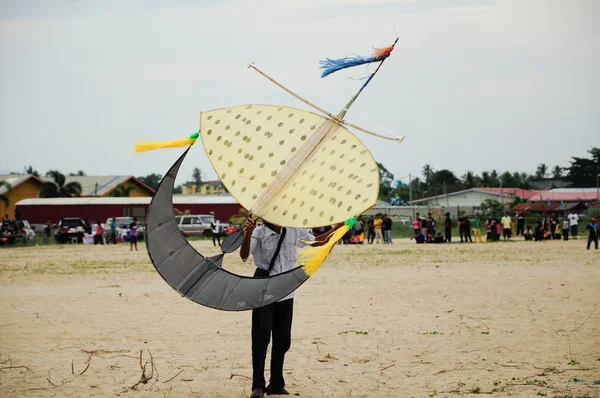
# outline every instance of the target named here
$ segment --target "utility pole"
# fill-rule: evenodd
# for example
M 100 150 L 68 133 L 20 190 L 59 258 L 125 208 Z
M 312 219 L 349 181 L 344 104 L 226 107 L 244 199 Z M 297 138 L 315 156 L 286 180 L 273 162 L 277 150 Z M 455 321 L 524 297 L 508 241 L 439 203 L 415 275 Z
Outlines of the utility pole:
M 409 174 L 409 205 L 413 206 L 412 205 L 412 180 L 410 172 Z
M 447 192 L 446 187 L 445 181 L 444 180 L 443 185 L 444 194 L 446 198 L 446 206 L 449 207 L 449 201 Z
M 94 197 L 95 196 L 97 196 L 98 183 L 95 183 Z

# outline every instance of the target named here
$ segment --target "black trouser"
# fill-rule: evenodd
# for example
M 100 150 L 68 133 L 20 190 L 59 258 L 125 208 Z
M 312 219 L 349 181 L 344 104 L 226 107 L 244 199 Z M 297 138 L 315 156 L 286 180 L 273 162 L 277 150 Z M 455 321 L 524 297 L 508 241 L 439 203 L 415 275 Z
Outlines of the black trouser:
M 470 231 L 470 228 L 464 227 L 460 228 L 459 227 L 460 238 L 462 243 L 464 237 L 464 242 L 472 242 Z
M 595 244 L 595 248 L 597 251 L 599 242 L 598 240 L 598 236 L 596 235 L 590 235 L 588 238 L 587 248 L 589 251 L 592 242 L 596 243 Z
M 452 228 L 450 227 L 445 227 L 445 242 L 451 242 L 451 234 Z
M 518 222 L 516 232 L 516 236 L 523 235 L 524 233 L 524 224 L 519 224 Z
M 219 246 L 221 245 L 220 236 L 220 234 L 216 233 L 212 233 L 212 235 L 213 245 L 216 246 L 216 241 L 218 241 Z
M 569 231 L 568 227 L 567 229 L 563 228 L 562 230 L 563 238 L 566 241 L 568 241 Z
M 94 245 L 99 244 L 104 245 L 103 238 L 102 234 L 95 234 L 94 237 Z
M 265 389 L 265 383 L 264 373 L 267 350 L 271 337 L 271 331 L 273 343 L 271 355 L 269 391 L 276 391 L 281 389 L 286 385 L 283 376 L 284 355 L 289 350 L 291 343 L 291 330 L 293 314 L 293 299 L 287 299 L 252 311 L 252 354 L 253 376 L 252 390 L 259 388 Z
M 368 238 L 367 236 L 368 243 L 373 243 L 373 242 L 375 238 L 375 232 L 374 228 L 369 228 L 368 231 Z
M 510 228 L 504 228 L 503 231 L 503 236 L 505 240 L 508 239 L 512 238 L 511 237 L 512 232 Z
M 578 225 L 572 225 L 571 228 L 571 236 L 573 239 L 577 239 L 578 231 Z

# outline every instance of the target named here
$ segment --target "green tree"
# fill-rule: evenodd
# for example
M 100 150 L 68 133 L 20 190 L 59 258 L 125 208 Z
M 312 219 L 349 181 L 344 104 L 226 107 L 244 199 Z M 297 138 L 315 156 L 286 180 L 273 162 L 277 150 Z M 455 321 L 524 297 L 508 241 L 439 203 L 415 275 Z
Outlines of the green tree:
M 471 171 L 467 171 L 462 177 L 462 182 L 463 180 L 464 187 L 468 189 L 477 187 L 479 178 L 476 174 Z
M 586 158 L 572 157 L 571 164 L 569 167 L 565 168 L 567 171 L 566 179 L 571 182 L 577 187 L 595 187 L 597 175 L 600 174 L 600 148 L 595 147 L 588 151 L 592 158 Z
M 114 189 L 110 191 L 109 196 L 112 197 L 130 197 L 130 193 L 137 190 L 137 187 L 132 185 L 130 186 L 125 186 L 121 183 L 119 183 Z
M 50 177 L 54 181 L 46 181 L 42 186 L 40 190 L 40 197 L 43 198 L 70 197 L 77 197 L 81 195 L 82 189 L 81 185 L 77 182 L 72 182 L 65 184 L 66 180 L 63 174 L 56 170 L 51 170 L 46 173 L 46 177 Z
M 434 172 L 433 168 L 428 164 L 425 164 L 422 169 L 422 174 L 425 179 L 425 183 L 428 184 L 430 183 L 430 180 Z
M 517 187 L 518 183 L 510 172 L 506 171 L 500 176 L 500 180 L 502 184 L 502 187 L 507 187 L 505 188 L 512 187 Z
M 173 192 L 175 194 L 182 194 L 182 186 L 180 185 L 174 187 Z
M 537 168 L 536 170 L 535 177 L 538 179 L 543 179 L 547 177 L 548 175 L 548 168 L 546 164 L 542 163 L 540 163 Z
M 502 203 L 497 200 L 493 199 L 485 199 L 481 204 L 481 208 L 484 212 L 486 214 L 493 216 L 499 216 L 504 211 L 504 207 Z
M 146 176 L 142 176 L 138 177 L 139 180 L 150 187 L 155 190 L 157 189 L 162 179 L 162 175 L 153 173 Z
M 75 173 L 69 173 L 69 176 L 85 176 L 87 175 L 85 171 L 81 170 L 79 170 Z
M 3 186 L 5 188 L 7 192 L 12 189 L 12 188 L 11 184 L 6 181 L 0 181 L 0 190 L 1 190 Z M 4 202 L 5 206 L 7 209 L 10 203 L 8 197 L 2 193 L 0 193 L 0 201 Z
M 379 197 L 382 200 L 388 200 L 390 196 L 391 185 L 394 179 L 394 175 L 385 168 L 381 163 L 377 163 L 380 178 Z
M 563 170 L 559 165 L 556 165 L 552 170 L 552 177 L 556 179 L 558 179 L 562 178 Z
M 202 184 L 202 174 L 201 170 L 197 167 L 196 166 L 193 170 L 192 175 L 192 180 L 196 186 L 196 189 L 199 190 Z
M 40 175 L 38 171 L 34 170 L 32 166 L 27 166 L 29 167 L 25 168 L 25 173 L 27 174 L 34 175 L 36 177 L 40 177 Z

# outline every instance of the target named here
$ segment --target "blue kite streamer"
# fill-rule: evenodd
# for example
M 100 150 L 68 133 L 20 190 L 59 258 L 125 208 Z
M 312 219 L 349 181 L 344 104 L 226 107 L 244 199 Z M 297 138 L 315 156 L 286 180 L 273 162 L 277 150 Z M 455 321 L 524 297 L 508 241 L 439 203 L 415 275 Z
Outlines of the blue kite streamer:
M 324 77 L 339 70 L 364 64 L 382 61 L 388 57 L 389 57 L 394 48 L 396 41 L 393 46 L 382 48 L 375 48 L 372 57 L 355 56 L 351 56 L 339 59 L 332 59 L 328 58 L 320 61 L 321 66 L 320 67 L 323 71 L 321 77 Z
M 319 68 L 323 70 L 321 77 L 326 77 L 326 76 L 339 70 L 360 65 L 380 61 L 373 56 L 369 57 L 355 56 L 353 57 L 348 57 L 340 59 L 334 59 L 326 58 L 326 60 L 320 60 L 321 67 Z

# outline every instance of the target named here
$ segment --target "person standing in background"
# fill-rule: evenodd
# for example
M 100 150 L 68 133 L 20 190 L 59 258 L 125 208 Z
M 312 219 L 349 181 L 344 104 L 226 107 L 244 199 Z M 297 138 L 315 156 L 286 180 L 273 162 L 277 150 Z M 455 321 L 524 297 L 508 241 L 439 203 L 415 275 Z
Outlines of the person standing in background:
M 585 230 L 589 231 L 587 246 L 588 251 L 589 250 L 592 242 L 596 243 L 595 244 L 595 250 L 598 250 L 598 243 L 599 245 L 598 236 L 598 224 L 596 218 L 592 218 L 590 223 L 586 226 Z
M 447 213 L 445 213 L 444 227 L 445 237 L 444 241 L 447 243 L 451 243 L 452 220 L 448 211 Z M 460 229 L 460 218 L 459 220 L 459 231 Z M 461 243 L 462 241 L 462 232 L 460 232 L 461 234 Z
M 392 244 L 392 238 L 391 234 L 392 224 L 392 220 L 386 215 L 384 215 L 383 218 L 382 223 L 382 227 L 383 239 L 385 244 Z
M 137 218 L 134 217 L 132 222 L 129 226 L 129 231 L 130 247 L 130 251 L 133 251 L 133 247 L 135 247 L 135 250 L 138 251 L 137 244 Z
M 480 225 L 481 227 L 481 221 L 478 214 L 476 214 L 474 219 L 473 220 L 473 235 L 476 243 L 477 242 L 482 243 Z
M 505 241 L 511 238 L 512 232 L 512 221 L 508 213 L 505 212 L 503 218 L 502 216 L 501 222 L 503 229 L 503 236 Z
M 522 213 L 516 213 L 517 224 L 516 235 L 517 236 L 522 235 L 524 232 L 524 223 L 525 219 Z
M 368 220 L 367 223 L 367 231 L 368 229 L 367 240 L 368 244 L 373 244 L 375 237 L 374 220 L 375 222 L 374 216 L 371 215 Z
M 94 236 L 94 245 L 100 244 L 102 245 L 104 244 L 103 237 L 103 229 L 100 220 L 97 220 L 97 225 L 96 230 Z
M 375 238 L 377 244 L 380 244 L 382 240 L 383 242 L 382 229 L 382 221 L 379 215 L 376 215 L 375 218 L 374 222 Z
M 562 230 L 563 240 L 568 241 L 569 229 L 569 220 L 566 218 L 565 218 L 562 223 Z
M 570 214 L 568 215 L 569 223 L 571 231 L 571 236 L 573 239 L 577 239 L 578 231 L 578 224 L 579 218 L 578 214 L 576 214 L 575 210 L 572 210 Z
M 116 244 L 117 242 L 116 232 L 117 225 L 116 227 L 115 217 L 112 217 L 110 223 L 109 222 L 110 232 L 110 243 Z

